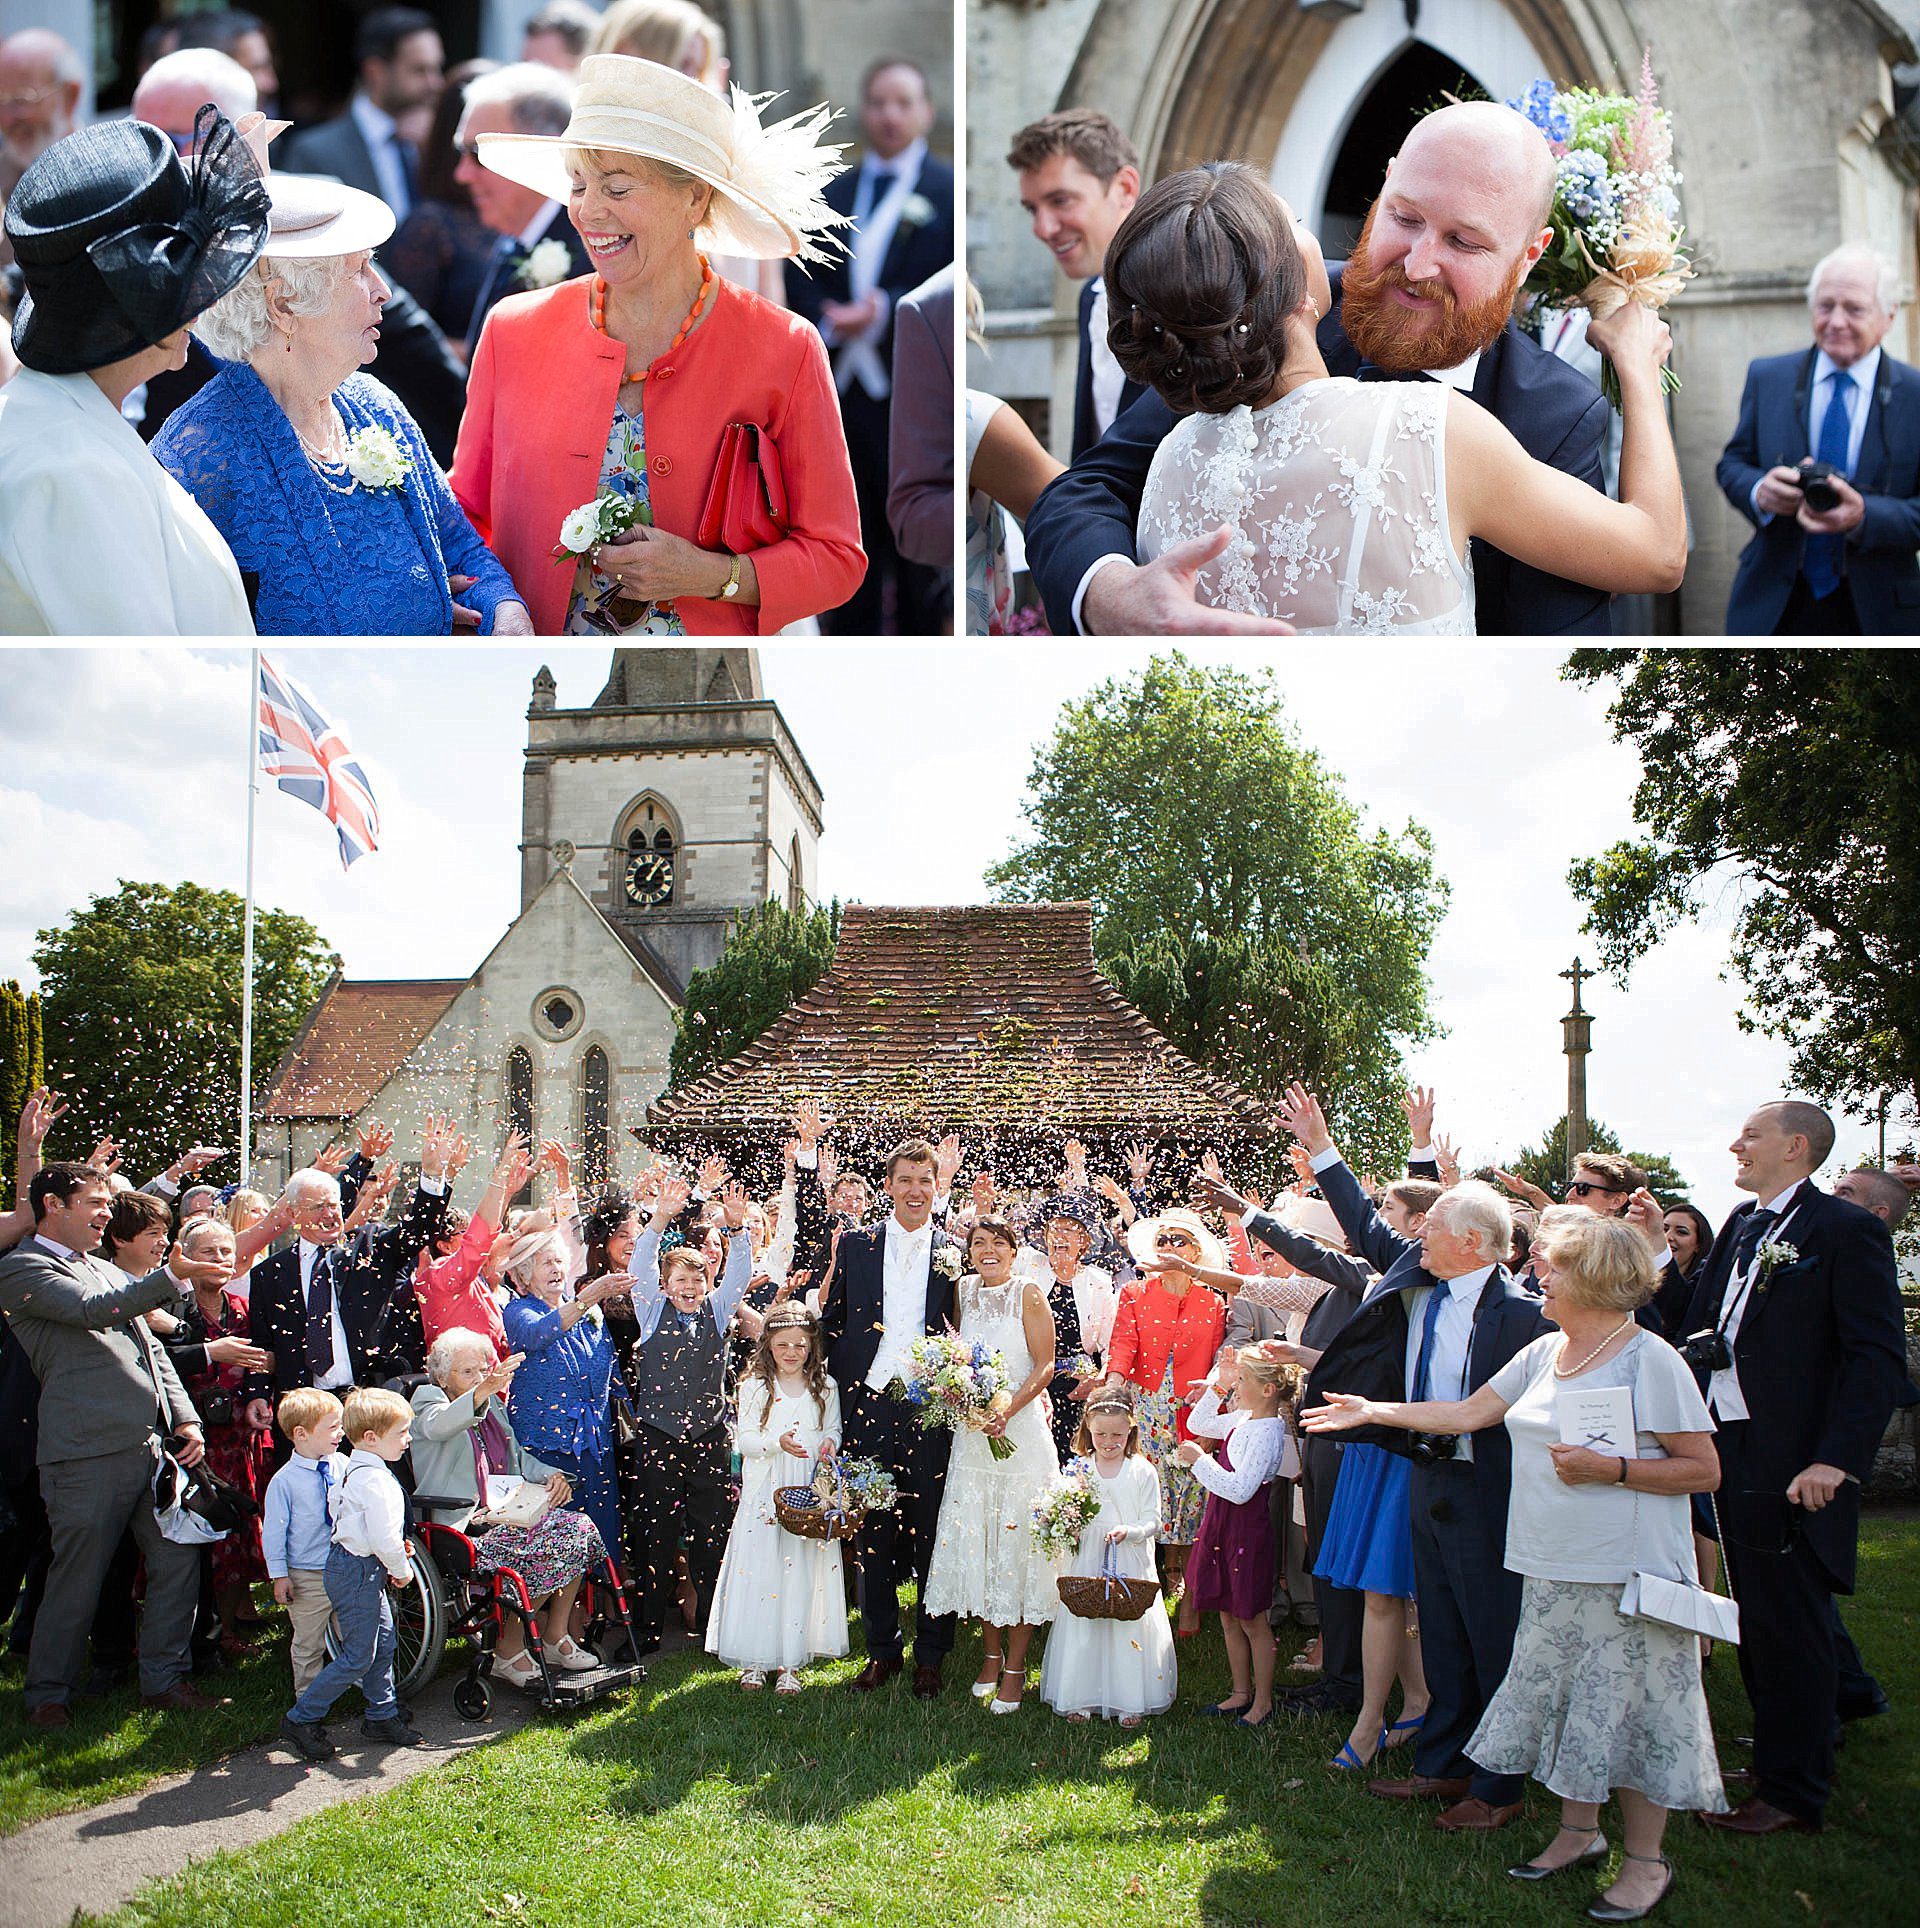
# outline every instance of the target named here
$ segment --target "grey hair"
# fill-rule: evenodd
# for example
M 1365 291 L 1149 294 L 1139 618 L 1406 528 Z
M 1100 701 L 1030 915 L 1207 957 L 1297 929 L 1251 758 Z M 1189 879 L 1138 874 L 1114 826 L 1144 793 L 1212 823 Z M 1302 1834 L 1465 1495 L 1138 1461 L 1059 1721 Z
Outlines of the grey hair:
M 565 77 L 552 68 L 538 62 L 520 61 L 503 65 L 470 81 L 463 96 L 462 121 L 478 105 L 503 104 L 508 106 L 515 131 L 524 135 L 557 136 L 563 133 L 571 116 L 572 89 Z
M 231 1241 L 235 1235 L 223 1219 L 216 1217 L 200 1217 L 190 1221 L 178 1232 L 178 1244 L 190 1257 L 204 1236 L 216 1232 L 222 1233 Z
M 1889 256 L 1864 244 L 1846 243 L 1834 248 L 1816 264 L 1806 284 L 1806 298 L 1810 308 L 1816 298 L 1821 280 L 1830 267 L 1840 263 L 1858 261 L 1871 266 L 1874 272 L 1876 296 L 1884 313 L 1890 317 L 1898 311 L 1902 296 L 1900 273 L 1897 265 Z
M 191 330 L 215 356 L 227 361 L 245 361 L 272 336 L 268 289 L 277 280 L 286 292 L 287 305 L 295 315 L 309 317 L 324 314 L 333 303 L 335 288 L 345 279 L 344 266 L 349 256 L 274 259 L 263 255 L 226 295 L 192 321 Z
M 202 101 L 211 103 L 232 121 L 256 110 L 258 103 L 257 85 L 249 71 L 225 53 L 212 48 L 187 48 L 160 57 L 141 77 L 132 102 L 134 114 L 139 118 L 142 96 L 150 97 L 163 84 L 183 84 L 195 90 Z
M 337 1203 L 341 1197 L 338 1181 L 330 1174 L 316 1168 L 308 1167 L 295 1172 L 287 1183 L 287 1195 L 297 1208 L 305 1199 L 317 1200 L 324 1195 Z
M 444 1387 L 449 1373 L 460 1356 L 470 1348 L 485 1354 L 490 1361 L 495 1357 L 493 1344 L 487 1336 L 468 1328 L 455 1326 L 443 1330 L 432 1343 L 426 1355 L 426 1369 L 435 1384 Z
M 1505 1263 L 1513 1248 L 1513 1221 L 1510 1206 L 1493 1188 L 1480 1180 L 1464 1180 L 1440 1195 L 1428 1212 L 1429 1221 L 1437 1220 L 1443 1228 L 1461 1237 L 1477 1234 L 1479 1254 L 1489 1263 Z
M 565 1244 L 557 1230 L 545 1230 L 519 1235 L 509 1252 L 506 1267 L 507 1275 L 517 1284 L 524 1283 L 522 1276 L 537 1258 L 550 1248 L 565 1259 Z

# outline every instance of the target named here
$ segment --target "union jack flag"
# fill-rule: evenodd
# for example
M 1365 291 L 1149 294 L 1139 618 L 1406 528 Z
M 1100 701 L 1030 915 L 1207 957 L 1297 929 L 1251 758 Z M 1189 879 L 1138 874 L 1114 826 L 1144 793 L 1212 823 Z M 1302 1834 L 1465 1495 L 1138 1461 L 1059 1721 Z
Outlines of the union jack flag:
M 260 768 L 282 791 L 321 811 L 336 828 L 343 870 L 376 848 L 380 823 L 377 803 L 365 774 L 339 730 L 329 722 L 305 692 L 261 655 L 259 659 L 258 730 Z

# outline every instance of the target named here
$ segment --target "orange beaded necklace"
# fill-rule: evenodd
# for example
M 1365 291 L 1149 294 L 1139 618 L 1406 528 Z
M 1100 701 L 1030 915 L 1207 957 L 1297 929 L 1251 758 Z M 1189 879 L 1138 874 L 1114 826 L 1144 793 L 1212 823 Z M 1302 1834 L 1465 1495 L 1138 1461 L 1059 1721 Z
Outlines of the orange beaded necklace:
M 665 353 L 672 354 L 682 346 L 699 320 L 711 290 L 714 278 L 709 259 L 700 254 L 701 279 L 693 304 Z M 596 274 L 593 281 L 590 300 L 592 325 L 597 332 L 609 339 L 605 316 L 608 291 L 605 280 Z M 646 380 L 646 369 L 635 373 L 623 374 L 622 385 Z

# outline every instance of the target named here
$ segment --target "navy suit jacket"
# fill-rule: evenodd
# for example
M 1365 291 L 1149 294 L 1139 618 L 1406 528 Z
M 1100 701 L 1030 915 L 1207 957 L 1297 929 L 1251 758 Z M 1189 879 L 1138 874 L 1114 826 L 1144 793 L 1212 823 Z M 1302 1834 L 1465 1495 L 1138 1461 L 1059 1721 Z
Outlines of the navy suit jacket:
M 1743 1444 L 1741 1489 L 1723 1487 L 1717 1497 L 1723 1530 L 1736 1544 L 1775 1545 L 1789 1521 L 1796 1526 L 1841 1593 L 1853 1588 L 1860 1485 L 1870 1476 L 1879 1444 L 1907 1383 L 1904 1326 L 1892 1242 L 1885 1224 L 1870 1212 L 1819 1190 L 1808 1181 L 1776 1234 L 1800 1256 L 1772 1271 L 1764 1288 L 1749 1292 L 1732 1349 L 1750 1419 Z M 1751 1200 L 1729 1217 L 1699 1270 L 1685 1328 L 1688 1334 L 1719 1325 L 1739 1234 L 1756 1205 Z M 1832 1465 L 1853 1476 L 1831 1503 L 1812 1513 L 1789 1507 L 1784 1491 L 1811 1464 Z M 1695 1368 L 1704 1392 L 1710 1374 Z
M 526 255 L 516 253 L 512 258 L 502 257 L 496 249 L 470 318 L 465 339 L 470 367 L 486 317 L 501 299 L 519 290 L 515 278 Z M 549 240 L 560 240 L 567 248 L 570 260 L 566 278 L 570 279 L 589 273 L 592 264 L 563 204 L 543 229 L 534 246 Z
M 1119 416 L 1104 438 L 1043 491 L 1023 529 L 1029 560 L 1055 635 L 1073 636 L 1072 602 L 1083 576 L 1102 555 L 1133 555 L 1139 506 L 1154 452 L 1178 418 L 1160 396 L 1150 393 Z M 1502 422 L 1532 457 L 1604 490 L 1601 460 L 1609 407 L 1594 382 L 1510 325 L 1480 360 L 1470 394 Z M 1611 634 L 1610 599 L 1607 594 L 1533 569 L 1476 540 L 1471 545 L 1479 634 Z M 1331 374 L 1390 380 L 1361 359 L 1341 328 L 1336 268 L 1336 301 L 1317 331 L 1320 349 Z
M 1070 461 L 1078 461 L 1099 439 L 1094 410 L 1092 353 L 1090 319 L 1095 296 L 1095 282 L 1090 278 L 1082 287 L 1078 303 L 1077 326 L 1079 344 Z M 1123 383 L 1115 419 L 1148 391 L 1128 376 Z
M 954 179 L 951 167 L 928 152 L 913 188 L 933 209 L 931 218 L 915 226 L 902 219 L 896 226 L 876 284 L 888 296 L 888 317 L 877 347 L 882 362 L 890 367 L 893 353 L 894 312 L 899 301 L 944 266 L 951 264 L 955 256 Z M 783 274 L 789 307 L 819 327 L 825 301 L 851 301 L 850 258 L 842 255 L 829 264 L 806 267 L 789 260 Z M 834 178 L 823 194 L 829 205 L 842 215 L 852 215 L 861 171 L 856 164 Z
M 847 1400 L 870 1371 L 884 1328 L 884 1258 L 886 1221 L 841 1235 L 836 1260 L 822 1290 L 821 1319 L 829 1370 Z M 957 1297 L 958 1264 L 943 1272 L 935 1257 L 944 1250 L 960 1256 L 960 1245 L 935 1224 L 931 1240 L 922 1332 L 930 1336 L 958 1324 Z
M 384 200 L 384 194 L 372 156 L 360 128 L 350 112 L 290 136 L 279 162 L 284 171 L 328 176 Z
M 1843 544 L 1842 567 L 1863 634 L 1920 634 L 1920 371 L 1883 351 L 1853 482 L 1865 499 L 1864 519 Z M 1749 367 L 1737 426 L 1715 470 L 1719 484 L 1733 506 L 1757 528 L 1741 555 L 1726 614 L 1728 634 L 1773 635 L 1801 571 L 1806 535 L 1792 517 L 1776 516 L 1763 525 L 1751 504 L 1752 489 L 1770 468 L 1796 465 L 1811 454 L 1809 385 L 1817 349 L 1756 360 Z
M 1353 1248 L 1383 1273 L 1378 1283 L 1327 1347 L 1310 1375 L 1303 1405 L 1317 1405 L 1329 1390 L 1385 1401 L 1406 1400 L 1406 1354 L 1413 1289 L 1438 1283 L 1423 1268 L 1421 1245 L 1391 1231 L 1343 1161 L 1318 1173 L 1321 1189 Z M 1501 1265 L 1484 1284 L 1474 1311 L 1465 1391 L 1477 1390 L 1522 1349 L 1549 1329 L 1538 1300 L 1527 1293 Z M 1493 1481 L 1503 1495 L 1511 1478 L 1510 1442 L 1504 1426 L 1495 1425 L 1473 1434 L 1473 1464 L 1483 1487 Z M 1399 1428 L 1363 1428 L 1342 1437 L 1370 1442 L 1405 1455 L 1413 1435 Z

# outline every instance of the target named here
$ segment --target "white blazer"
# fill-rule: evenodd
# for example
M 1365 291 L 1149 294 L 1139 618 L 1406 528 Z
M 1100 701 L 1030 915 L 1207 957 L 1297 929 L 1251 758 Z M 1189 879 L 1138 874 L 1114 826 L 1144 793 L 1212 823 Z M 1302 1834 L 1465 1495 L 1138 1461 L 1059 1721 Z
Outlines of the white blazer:
M 186 491 L 166 472 L 90 375 L 52 376 L 25 367 L 0 389 L 0 634 L 253 636 L 254 629 L 237 566 L 222 537 Z

